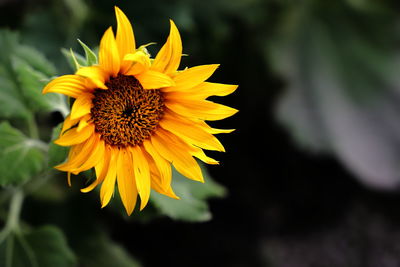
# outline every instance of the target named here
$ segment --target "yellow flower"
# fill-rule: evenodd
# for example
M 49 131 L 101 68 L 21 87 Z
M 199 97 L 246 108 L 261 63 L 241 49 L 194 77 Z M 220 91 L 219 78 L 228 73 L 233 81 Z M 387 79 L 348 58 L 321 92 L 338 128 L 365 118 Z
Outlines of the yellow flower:
M 238 86 L 206 82 L 219 65 L 204 65 L 178 70 L 182 54 L 182 45 L 180 35 L 173 21 L 170 21 L 171 27 L 168 39 L 155 58 L 152 60 L 144 47 L 136 48 L 134 35 L 130 22 L 121 10 L 115 6 L 117 22 L 117 30 L 115 38 L 110 26 L 101 39 L 99 53 L 99 64 L 78 69 L 75 75 L 64 75 L 53 80 L 43 89 L 43 93 L 60 93 L 76 99 L 72 106 L 70 114 L 66 118 L 59 138 L 54 142 L 61 146 L 71 146 L 68 161 L 55 167 L 59 170 L 68 172 L 68 181 L 70 185 L 70 175 L 94 168 L 96 175 L 96 181 L 80 191 L 89 192 L 101 183 L 100 196 L 102 207 L 106 206 L 112 197 L 117 183 L 120 196 L 127 213 L 131 214 L 136 204 L 137 196 L 141 196 L 140 211 L 148 204 L 151 189 L 170 197 L 178 199 L 171 187 L 171 164 L 182 174 L 190 179 L 203 182 L 203 176 L 195 157 L 208 164 L 219 164 L 216 160 L 206 156 L 202 149 L 224 151 L 224 147 L 213 134 L 228 133 L 233 130 L 213 129 L 203 121 L 208 120 L 219 120 L 234 115 L 238 110 L 205 99 L 210 96 L 226 96 L 234 91 Z

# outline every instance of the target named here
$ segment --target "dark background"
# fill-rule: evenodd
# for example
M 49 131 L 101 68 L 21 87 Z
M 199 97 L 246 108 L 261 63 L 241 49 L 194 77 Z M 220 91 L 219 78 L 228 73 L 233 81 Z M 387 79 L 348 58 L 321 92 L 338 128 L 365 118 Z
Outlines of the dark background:
M 216 82 L 239 84 L 239 88 L 233 95 L 215 100 L 241 110 L 234 117 L 211 124 L 221 128 L 237 128 L 233 134 L 219 136 L 228 153 L 208 153 L 221 161 L 221 165 L 208 167 L 213 178 L 228 189 L 228 197 L 209 201 L 213 219 L 205 223 L 189 223 L 173 221 L 167 218 L 157 218 L 146 223 L 126 220 L 107 211 L 95 213 L 100 224 L 105 224 L 113 239 L 119 242 L 145 266 L 273 266 L 285 267 L 364 266 L 379 267 L 400 266 L 400 195 L 397 190 L 399 178 L 395 175 L 390 183 L 381 184 L 379 175 L 368 176 L 368 170 L 361 171 L 344 157 L 328 127 L 322 127 L 330 116 L 311 120 L 314 133 L 310 135 L 309 124 L 303 123 L 302 108 L 287 118 L 279 112 L 280 103 L 288 96 L 287 92 L 303 87 L 302 96 L 319 104 L 320 91 L 340 89 L 355 107 L 367 94 L 369 101 L 365 106 L 373 106 L 386 85 L 388 72 L 393 71 L 395 77 L 399 75 L 400 64 L 395 65 L 398 47 L 398 3 L 394 1 L 275 1 L 271 0 L 137 1 L 102 1 L 0 0 L 0 26 L 20 31 L 22 41 L 37 48 L 56 64 L 61 74 L 71 72 L 60 52 L 60 47 L 77 49 L 76 37 L 93 47 L 97 45 L 102 34 L 109 25 L 115 25 L 113 6 L 118 5 L 132 21 L 138 45 L 156 41 L 159 45 L 149 50 L 154 54 L 167 37 L 169 17 L 174 20 L 181 32 L 185 53 L 190 55 L 183 60 L 181 67 L 220 62 L 221 66 L 211 80 Z M 317 61 L 320 57 L 349 76 L 350 85 L 332 87 L 326 86 L 336 74 L 332 71 L 321 73 Z M 58 223 L 91 228 L 84 223 L 86 205 L 82 199 Z M 329 44 L 345 47 L 339 55 L 314 38 L 321 29 L 324 34 L 331 37 Z M 391 154 L 370 150 L 370 154 L 381 153 L 382 164 L 389 161 L 400 162 Z M 389 118 L 384 114 L 378 114 L 368 121 L 372 128 L 382 118 Z M 43 219 L 27 212 L 27 217 L 39 224 Z M 396 130 L 381 128 L 383 139 L 388 131 L 396 137 Z M 311 81 L 321 77 L 325 79 L 321 87 Z M 310 112 L 318 115 L 324 113 L 313 105 Z M 390 115 L 391 122 L 399 124 L 400 116 Z M 358 138 L 363 138 L 359 131 L 347 128 L 349 135 L 355 132 Z M 79 242 L 79 237 L 67 235 L 70 242 Z M 323 133 L 325 144 L 313 136 Z M 385 110 L 387 104 L 378 101 L 379 110 Z M 54 114 L 49 123 L 57 124 L 58 116 Z M 393 147 L 400 152 L 400 142 L 395 141 Z M 368 117 L 368 109 L 360 113 L 361 118 Z M 360 51 L 366 51 L 361 57 L 352 57 Z M 288 62 L 289 67 L 281 67 L 283 61 Z M 391 88 L 397 88 L 397 84 L 391 82 Z M 306 91 L 313 86 L 315 91 Z M 375 93 L 370 96 L 370 87 Z M 372 83 L 371 76 L 378 81 Z M 297 76 L 292 73 L 304 73 Z

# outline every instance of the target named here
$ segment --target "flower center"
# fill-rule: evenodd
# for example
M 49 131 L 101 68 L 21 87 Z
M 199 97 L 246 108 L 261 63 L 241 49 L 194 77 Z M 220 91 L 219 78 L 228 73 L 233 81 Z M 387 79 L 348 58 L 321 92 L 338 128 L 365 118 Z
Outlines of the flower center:
M 132 76 L 119 75 L 106 83 L 108 90 L 97 89 L 94 91 L 93 106 L 91 109 L 92 118 L 95 125 L 95 131 L 99 133 L 104 141 L 109 145 L 121 147 L 140 145 L 145 139 L 149 138 L 157 126 L 164 113 L 164 101 L 161 91 L 156 89 L 144 90 L 138 80 Z

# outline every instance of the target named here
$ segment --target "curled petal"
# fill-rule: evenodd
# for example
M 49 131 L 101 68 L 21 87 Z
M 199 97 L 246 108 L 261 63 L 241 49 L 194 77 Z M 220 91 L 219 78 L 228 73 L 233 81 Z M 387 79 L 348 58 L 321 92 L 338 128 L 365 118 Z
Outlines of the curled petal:
M 137 51 L 136 53 L 132 54 L 127 54 L 124 58 L 125 61 L 131 62 L 131 67 L 125 71 L 124 75 L 137 75 L 148 70 L 150 68 L 151 64 L 150 59 L 148 55 L 142 51 Z
M 109 147 L 105 145 L 104 157 L 95 165 L 96 179 L 93 183 L 88 186 L 88 187 L 81 189 L 81 192 L 85 193 L 89 192 L 94 189 L 97 185 L 102 183 L 107 175 L 111 157 L 111 151 Z
M 87 67 L 83 67 L 79 69 L 76 73 L 76 75 L 79 75 L 87 78 L 90 79 L 91 83 L 88 83 L 88 86 L 94 86 L 93 89 L 96 88 L 103 89 L 107 89 L 107 86 L 105 85 L 106 77 L 108 76 L 106 72 L 99 66 L 91 66 Z
M 80 118 L 87 114 L 89 114 L 92 106 L 92 99 L 93 95 L 91 94 L 82 94 L 76 99 L 72 107 L 71 111 L 71 115 L 70 115 L 72 120 Z
M 171 164 L 158 153 L 152 144 L 149 140 L 144 140 L 143 145 L 147 153 L 150 155 L 154 162 L 157 168 L 160 175 L 160 182 L 163 187 L 166 187 L 170 185 L 172 176 Z
M 157 89 L 172 86 L 175 84 L 173 80 L 168 76 L 162 73 L 155 71 L 149 70 L 147 71 L 136 76 L 135 76 L 139 81 L 145 90 L 146 89 Z
M 54 143 L 61 146 L 69 146 L 79 144 L 87 140 L 94 132 L 94 126 L 93 124 L 89 124 L 89 125 L 78 132 L 76 128 L 73 128 L 67 131 L 63 134 L 56 140 L 55 139 Z
M 166 42 L 157 55 L 152 65 L 151 69 L 157 71 L 162 72 L 166 74 L 170 74 L 175 72 L 178 68 L 180 64 L 182 53 L 182 44 L 180 35 L 178 30 L 176 26 L 172 20 L 170 20 L 170 33 L 168 38 Z
M 160 129 L 151 137 L 151 142 L 154 147 L 160 154 L 164 158 L 173 164 L 176 170 L 188 178 L 197 181 L 204 182 L 200 167 L 194 158 L 193 158 L 188 150 L 188 146 L 184 144 L 173 135 L 164 130 Z

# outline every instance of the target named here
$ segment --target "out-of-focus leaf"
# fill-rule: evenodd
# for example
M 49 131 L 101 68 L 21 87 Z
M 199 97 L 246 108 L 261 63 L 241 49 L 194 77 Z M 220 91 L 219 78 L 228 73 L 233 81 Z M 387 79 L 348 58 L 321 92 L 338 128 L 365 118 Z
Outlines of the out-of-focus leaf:
M 57 145 L 52 141 L 56 140 L 59 137 L 62 126 L 61 122 L 58 126 L 54 127 L 51 140 L 49 144 L 48 159 L 48 163 L 50 167 L 53 167 L 63 162 L 66 158 L 68 154 L 68 148 Z
M 19 91 L 16 83 L 16 79 L 12 70 L 10 66 L 11 65 L 10 56 L 18 45 L 18 37 L 16 33 L 6 30 L 0 30 L 0 46 L 2 50 L 2 53 L 0 53 L 0 117 L 5 118 L 26 118 L 31 115 L 29 110 L 25 106 L 24 101 Z
M 63 114 L 66 114 L 68 110 L 64 96 L 56 94 L 51 94 L 43 96 L 41 92 L 44 86 L 48 81 L 50 76 L 55 75 L 55 70 L 53 65 L 45 59 L 45 58 L 40 52 L 33 48 L 19 44 L 18 39 L 16 34 L 8 31 L 0 31 L 0 43 L 4 44 L 0 61 L 0 116 L 4 118 L 28 117 L 32 115 L 30 111 L 36 112 L 43 111 L 59 111 Z
M 315 150 L 333 153 L 367 185 L 379 188 L 390 189 L 400 185 L 400 130 L 397 123 L 400 116 L 400 94 L 398 89 L 400 85 L 399 76 L 396 72 L 396 51 L 390 45 L 390 40 L 385 41 L 386 36 L 380 32 L 372 31 L 380 23 L 379 27 L 386 30 L 390 25 L 385 18 L 379 19 L 375 17 L 369 18 L 363 17 L 358 19 L 370 27 L 359 27 L 360 23 L 354 25 L 352 17 L 358 15 L 353 11 L 349 11 L 341 3 L 329 2 L 323 10 L 311 4 L 293 8 L 287 19 L 288 23 L 280 41 L 276 42 L 270 54 L 274 60 L 274 66 L 289 82 L 287 90 L 278 107 L 278 117 L 291 131 L 299 143 Z
M 124 248 L 113 241 L 103 233 L 100 232 L 90 238 L 87 238 L 82 241 L 77 249 L 79 256 L 79 260 L 80 266 L 85 267 L 107 267 L 111 266 L 116 267 L 139 267 L 141 266 L 136 260 L 132 258 Z
M 31 113 L 25 106 L 22 98 L 19 93 L 18 88 L 11 76 L 9 72 L 5 68 L 5 67 L 0 65 L 0 117 L 3 118 L 17 118 L 15 117 L 25 118 L 29 117 Z
M 50 77 L 56 75 L 56 70 L 53 64 L 45 58 L 45 56 L 36 49 L 33 48 L 29 46 L 23 45 L 18 45 L 15 49 L 15 54 L 17 57 L 22 59 L 34 69 L 44 74 L 45 76 Z
M 90 66 L 98 63 L 96 54 L 85 44 L 80 40 L 78 38 L 78 41 L 84 50 L 85 51 L 86 61 L 86 66 Z
M 17 129 L 12 127 L 8 122 L 2 122 L 0 125 L 0 185 L 17 184 L 26 181 L 31 178 L 42 170 L 44 166 L 44 150 L 46 150 L 47 146 L 39 141 L 27 137 Z
M 44 111 L 58 111 L 64 114 L 68 113 L 68 108 L 66 102 L 65 97 L 59 94 L 49 94 L 43 95 L 42 92 L 43 87 L 48 83 L 48 78 L 42 73 L 37 71 L 30 66 L 27 62 L 20 58 L 16 57 L 12 57 L 12 65 L 17 78 L 21 93 L 30 109 L 35 112 Z
M 25 233 L 11 233 L 5 241 L 0 246 L 0 266 L 15 267 L 69 267 L 76 266 L 76 260 L 75 256 L 69 247 L 63 234 L 56 226 L 45 226 L 38 229 Z
M 150 200 L 161 213 L 168 216 L 173 219 L 194 222 L 201 222 L 210 220 L 212 216 L 209 210 L 206 200 L 211 197 L 221 197 L 225 196 L 226 192 L 225 188 L 213 181 L 204 168 L 201 168 L 205 177 L 205 182 L 204 184 L 187 179 L 176 171 L 173 171 L 173 186 L 174 191 L 180 198 L 180 200 L 176 200 L 157 193 L 153 191 Z

